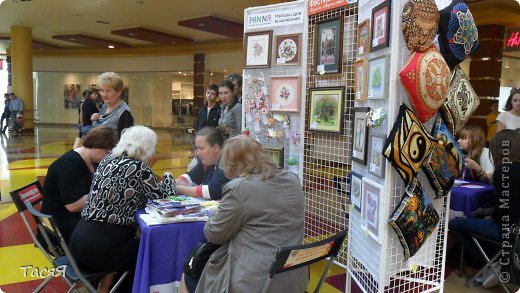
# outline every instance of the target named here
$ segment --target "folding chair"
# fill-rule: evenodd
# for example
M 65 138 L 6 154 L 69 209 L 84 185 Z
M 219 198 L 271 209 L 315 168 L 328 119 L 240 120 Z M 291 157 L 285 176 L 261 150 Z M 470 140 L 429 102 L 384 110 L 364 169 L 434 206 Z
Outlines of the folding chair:
M 64 277 L 72 284 L 67 292 L 73 292 L 79 284 L 83 284 L 86 289 L 92 293 L 98 292 L 97 291 L 88 279 L 97 279 L 114 272 L 108 272 L 92 271 L 81 268 L 80 269 L 70 251 L 66 242 L 58 228 L 54 218 L 50 215 L 43 214 L 35 210 L 31 202 L 27 200 L 26 206 L 30 213 L 34 216 L 38 218 L 38 227 L 48 245 L 51 245 L 49 234 L 57 238 L 65 254 L 64 256 L 59 256 L 54 259 L 52 263 L 58 271 L 63 272 Z M 110 292 L 115 292 L 129 272 L 127 270 L 116 282 Z M 54 277 L 50 275 L 44 282 L 47 282 Z
M 52 264 L 53 258 L 43 246 L 37 238 L 25 215 L 25 211 L 27 210 L 25 203 L 30 202 L 34 206 L 40 203 L 43 199 L 43 194 L 42 187 L 37 179 L 36 181 L 29 184 L 20 188 L 10 192 L 11 197 L 31 237 L 36 246 L 40 249 L 47 259 Z M 37 224 L 39 223 L 39 218 L 32 216 Z
M 490 239 L 474 234 L 470 234 L 470 236 L 477 247 L 481 255 L 486 261 L 486 265 L 479 270 L 474 276 L 473 278 L 469 280 L 466 284 L 467 287 L 473 287 L 479 284 L 477 280 L 479 276 L 491 269 L 496 276 L 500 279 L 501 271 L 493 266 L 494 263 L 499 261 L 499 257 L 505 254 L 504 249 L 501 243 L 495 240 Z M 481 243 L 488 243 L 493 245 L 499 247 L 499 251 L 490 258 L 484 250 Z M 503 282 L 499 282 L 500 286 L 502 287 L 503 291 L 508 293 L 511 292 L 507 285 Z M 510 240 L 512 239 L 510 236 Z
M 334 260 L 337 256 L 340 250 L 342 244 L 347 234 L 347 230 L 344 230 L 330 237 L 320 241 L 303 245 L 280 247 L 277 252 L 270 268 L 268 277 L 263 287 L 262 292 L 268 292 L 272 280 L 275 274 L 281 273 L 303 267 L 319 261 L 329 257 L 329 260 L 321 276 L 319 283 L 314 291 L 315 293 L 319 292 L 322 285 Z

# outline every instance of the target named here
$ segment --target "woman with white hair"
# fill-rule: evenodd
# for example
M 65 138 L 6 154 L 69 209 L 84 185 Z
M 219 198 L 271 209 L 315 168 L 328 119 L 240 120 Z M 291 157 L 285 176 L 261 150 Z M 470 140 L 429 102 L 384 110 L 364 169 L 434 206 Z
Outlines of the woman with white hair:
M 77 260 L 83 267 L 99 271 L 121 272 L 134 269 L 138 255 L 139 241 L 136 236 L 136 211 L 145 207 L 148 198 L 154 199 L 163 198 L 175 194 L 175 182 L 171 173 L 165 173 L 163 181 L 159 182 L 147 162 L 154 154 L 157 141 L 157 136 L 154 131 L 144 126 L 133 126 L 123 131 L 120 140 L 112 151 L 100 163 L 94 175 L 89 195 L 81 214 L 81 219 L 77 225 L 70 239 L 70 248 Z M 129 287 L 132 280 L 127 280 Z

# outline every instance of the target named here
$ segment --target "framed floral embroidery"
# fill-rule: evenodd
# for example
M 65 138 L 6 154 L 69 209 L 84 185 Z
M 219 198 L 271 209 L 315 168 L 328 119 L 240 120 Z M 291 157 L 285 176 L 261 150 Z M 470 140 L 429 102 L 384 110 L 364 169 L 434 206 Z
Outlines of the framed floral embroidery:
M 270 98 L 271 111 L 276 112 L 276 111 L 289 112 L 299 112 L 300 88 L 300 76 L 280 76 L 278 77 L 271 77 L 270 87 L 270 91 L 269 100 Z
M 271 61 L 272 31 L 263 31 L 259 32 L 246 33 L 244 39 L 244 48 L 246 49 L 245 56 L 245 64 L 244 68 L 259 68 L 270 67 Z
M 300 65 L 301 47 L 301 34 L 289 34 L 287 35 L 279 35 L 275 36 L 275 48 L 274 57 L 275 55 L 274 65 Z

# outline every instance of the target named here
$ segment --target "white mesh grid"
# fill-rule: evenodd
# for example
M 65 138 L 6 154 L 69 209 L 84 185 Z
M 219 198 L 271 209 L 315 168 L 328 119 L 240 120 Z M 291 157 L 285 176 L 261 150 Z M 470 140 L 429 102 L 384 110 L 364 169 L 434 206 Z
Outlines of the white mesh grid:
M 416 254 L 405 262 L 402 246 L 397 236 L 386 220 L 390 217 L 400 201 L 405 189 L 403 182 L 387 160 L 384 179 L 368 173 L 367 167 L 353 162 L 352 170 L 384 186 L 380 204 L 379 218 L 380 238 L 378 243 L 368 236 L 361 227 L 361 214 L 356 211 L 351 213 L 349 226 L 348 269 L 350 276 L 354 279 L 364 292 L 429 292 L 443 289 L 445 252 L 447 215 L 447 204 L 450 198 L 433 199 L 433 192 L 428 181 L 421 170 L 418 178 L 440 217 L 440 221 L 434 231 Z M 404 65 L 410 53 L 406 47 L 400 28 L 401 12 L 406 0 L 391 0 L 390 47 L 360 56 L 368 62 L 371 58 L 387 55 L 389 59 L 389 96 L 379 100 L 369 100 L 354 103 L 356 107 L 382 108 L 389 114 L 382 126 L 370 129 L 370 133 L 380 133 L 388 135 L 395 121 L 399 107 L 403 102 L 409 104 L 407 96 L 400 83 L 398 72 Z M 372 8 L 384 1 L 381 0 L 361 0 L 359 4 L 358 22 L 371 18 Z M 425 124 L 426 129 L 431 130 L 433 120 Z
M 347 197 L 346 176 L 351 168 L 352 134 L 351 128 L 353 97 L 353 67 L 356 32 L 357 4 L 353 4 L 313 15 L 309 17 L 308 37 L 307 42 L 308 49 L 307 60 L 307 77 L 306 88 L 341 86 L 345 88 L 345 95 L 343 113 L 343 129 L 341 134 L 333 134 L 324 132 L 306 131 L 304 143 L 305 147 L 303 156 L 304 164 L 304 170 L 303 183 L 305 188 L 307 221 L 305 227 L 305 235 L 308 241 L 314 242 L 341 230 L 347 229 L 350 202 Z M 324 75 L 315 74 L 315 61 L 316 31 L 318 23 L 336 17 L 343 17 L 343 42 L 342 69 L 340 73 L 322 74 Z M 347 242 L 345 242 L 337 260 L 341 265 L 346 266 L 347 261 L 346 246 Z M 305 123 L 308 123 L 308 109 L 307 107 Z M 307 99 L 310 92 L 307 91 Z
M 283 148 L 284 156 L 284 169 L 291 171 L 301 176 L 301 169 L 303 142 L 302 124 L 305 106 L 305 88 L 306 48 L 304 39 L 306 32 L 306 2 L 302 0 L 293 2 L 245 9 L 245 20 L 248 14 L 258 14 L 272 12 L 280 13 L 297 8 L 301 9 L 303 16 L 303 22 L 299 24 L 294 24 L 265 27 L 258 29 L 245 27 L 245 32 L 273 30 L 272 50 L 275 50 L 275 36 L 301 33 L 301 46 L 300 65 L 276 66 L 273 54 L 270 68 L 255 69 L 257 68 L 243 69 L 243 104 L 254 97 L 257 91 L 262 91 L 262 97 L 256 99 L 256 109 L 249 112 L 253 121 L 247 118 L 247 112 L 244 116 L 244 125 L 250 129 L 250 136 L 254 138 L 264 146 Z M 260 100 L 270 109 L 269 100 L 271 77 L 283 77 L 286 76 L 300 76 L 300 112 L 276 112 L 262 113 L 258 111 Z M 289 155 L 299 163 L 291 165 L 288 164 Z M 299 140 L 291 139 L 297 134 L 301 135 Z M 269 118 L 274 118 L 273 124 L 269 126 Z

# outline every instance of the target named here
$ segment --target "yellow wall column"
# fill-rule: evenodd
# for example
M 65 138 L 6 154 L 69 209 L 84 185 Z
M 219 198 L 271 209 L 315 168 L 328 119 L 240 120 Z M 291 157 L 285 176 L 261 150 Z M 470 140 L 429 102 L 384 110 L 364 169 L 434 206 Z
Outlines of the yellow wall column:
M 11 26 L 11 51 L 12 73 L 12 88 L 17 97 L 22 99 L 24 103 L 24 130 L 34 131 L 34 115 L 33 92 L 33 61 L 32 38 L 32 29 L 27 27 L 17 26 Z

